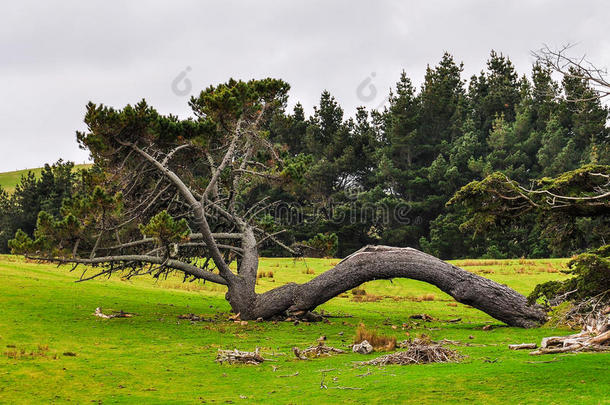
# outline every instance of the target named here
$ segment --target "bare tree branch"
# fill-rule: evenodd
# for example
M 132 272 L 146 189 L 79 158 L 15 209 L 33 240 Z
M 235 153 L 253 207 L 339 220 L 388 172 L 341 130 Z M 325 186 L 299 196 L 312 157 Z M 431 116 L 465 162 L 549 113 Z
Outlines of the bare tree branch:
M 573 45 L 567 44 L 558 49 L 552 49 L 546 45 L 538 51 L 532 54 L 540 63 L 565 77 L 577 79 L 585 81 L 589 83 L 596 92 L 589 97 L 573 99 L 567 99 L 572 102 L 591 101 L 597 99 L 602 99 L 610 95 L 610 82 L 607 77 L 608 73 L 606 69 L 602 69 L 597 67 L 586 59 L 584 55 L 579 58 L 568 55 L 569 50 L 573 48 Z
M 197 278 L 223 285 L 227 285 L 227 281 L 219 275 L 202 269 L 196 266 L 176 260 L 144 255 L 119 255 L 115 256 L 109 256 L 99 257 L 92 259 L 68 259 L 40 257 L 29 257 L 29 259 L 34 260 L 49 261 L 63 264 L 66 263 L 72 263 L 90 265 L 125 262 L 141 262 L 161 265 L 165 267 L 181 271 Z M 104 271 L 92 277 L 93 278 L 98 277 L 103 274 L 107 274 L 109 271 Z

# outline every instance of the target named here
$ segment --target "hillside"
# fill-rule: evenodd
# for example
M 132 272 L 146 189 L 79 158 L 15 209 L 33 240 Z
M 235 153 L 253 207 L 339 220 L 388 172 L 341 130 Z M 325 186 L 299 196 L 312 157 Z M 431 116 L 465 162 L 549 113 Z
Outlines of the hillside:
M 12 193 L 19 182 L 22 176 L 26 176 L 29 171 L 33 172 L 35 176 L 39 177 L 42 170 L 42 166 L 41 168 L 27 169 L 0 173 L 0 186 L 8 192 Z M 75 166 L 75 170 L 91 167 L 91 164 L 80 164 Z

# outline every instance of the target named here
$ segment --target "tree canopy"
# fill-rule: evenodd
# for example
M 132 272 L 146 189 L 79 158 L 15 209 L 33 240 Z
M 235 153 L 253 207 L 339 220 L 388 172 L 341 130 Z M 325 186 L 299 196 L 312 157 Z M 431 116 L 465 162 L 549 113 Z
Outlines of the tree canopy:
M 412 198 L 417 211 L 424 215 L 427 206 L 443 207 L 442 193 L 423 181 L 428 171 L 422 166 L 412 173 L 422 177 L 401 189 L 402 181 L 396 181 L 394 189 L 380 185 L 353 198 L 349 191 L 366 183 L 376 156 L 367 160 L 358 155 L 380 142 L 390 151 L 395 143 L 383 140 L 368 122 L 368 115 L 361 109 L 355 119 L 343 120 L 343 111 L 329 93 L 323 93 L 320 108 L 316 108 L 304 135 L 312 153 L 292 153 L 272 136 L 278 122 L 290 125 L 300 120 L 298 108 L 292 118 L 284 115 L 288 85 L 278 79 L 232 81 L 207 88 L 189 102 L 196 118 L 182 120 L 159 114 L 144 101 L 118 109 L 89 103 L 85 117 L 88 131 L 76 133 L 79 143 L 90 151 L 96 166 L 83 174 L 80 189 L 63 201 L 57 216 L 41 209 L 33 237 L 20 230 L 9 244 L 13 252 L 41 260 L 85 266 L 80 281 L 120 272 L 125 279 L 146 274 L 157 278 L 179 271 L 186 280 L 201 280 L 227 286 L 226 297 L 235 313 L 246 319 L 307 315 L 320 304 L 369 280 L 407 277 L 434 284 L 459 301 L 479 309 L 513 326 L 534 327 L 545 319 L 544 311 L 510 288 L 458 268 L 410 247 L 366 246 L 349 255 L 334 268 L 303 284 L 287 284 L 259 295 L 255 290 L 260 248 L 266 242 L 299 256 L 299 244 L 283 242 L 280 237 L 283 231 L 270 210 L 284 195 L 305 201 L 337 197 L 346 202 L 323 213 L 297 213 L 324 217 L 327 225 L 338 222 L 343 225 L 338 235 L 315 235 L 301 245 L 333 253 L 347 230 L 366 233 L 367 237 L 379 238 L 361 225 L 373 220 L 383 233 L 405 220 L 400 203 Z M 393 208 L 380 222 L 375 211 L 363 218 L 337 217 L 338 210 L 352 215 L 355 201 L 365 213 L 367 202 L 377 209 Z M 416 154 L 413 163 L 435 166 L 438 139 L 434 139 Z M 422 223 L 409 224 L 409 231 L 392 233 L 391 238 L 408 243 Z M 430 86 L 445 94 L 447 83 L 429 70 Z M 421 111 L 434 108 L 434 98 L 420 101 Z M 443 132 L 452 137 L 453 117 L 448 119 Z M 407 144 L 407 153 L 415 152 L 422 144 Z M 420 130 L 430 138 L 440 128 Z M 389 117 L 374 113 L 382 127 Z M 453 66 L 446 55 L 443 69 Z
M 252 205 L 259 228 L 272 233 L 285 230 L 259 245 L 265 255 L 286 255 L 286 249 L 275 243 L 274 239 L 286 246 L 322 246 L 319 240 L 336 240 L 336 247 L 316 254 L 334 254 L 343 257 L 370 243 L 414 247 L 444 258 L 570 255 L 608 241 L 608 228 L 598 216 L 574 215 L 563 243 L 558 244 L 532 210 L 520 213 L 520 221 L 506 221 L 502 230 L 488 228 L 484 236 L 479 232 L 467 232 L 462 223 L 474 223 L 465 205 L 454 194 L 471 182 L 484 180 L 488 186 L 507 187 L 506 178 L 530 190 L 544 187 L 540 179 L 552 179 L 583 167 L 601 167 L 610 164 L 608 110 L 596 96 L 600 88 L 578 72 L 579 66 L 566 66 L 562 80 L 555 81 L 552 67 L 542 59 L 534 64 L 529 77 L 519 74 L 507 56 L 493 50 L 483 71 L 465 81 L 461 64 L 446 52 L 437 64 L 428 67 L 421 87 L 416 88 L 405 71 L 389 94 L 387 107 L 375 112 L 362 107 L 354 112 L 345 112 L 336 98 L 325 90 L 309 117 L 300 103 L 287 110 L 288 85 L 280 80 L 232 81 L 208 88 L 189 101 L 194 117 L 189 119 L 161 115 L 144 101 L 118 110 L 104 105 L 88 104 L 85 119 L 90 131 L 77 134 L 80 145 L 90 151 L 98 167 L 83 179 L 71 178 L 81 194 L 91 194 L 98 185 L 109 197 L 120 199 L 123 212 L 138 216 L 130 232 L 139 233 L 138 223 L 147 223 L 163 204 L 171 217 L 180 216 L 178 203 L 167 203 L 176 190 L 156 173 L 153 164 L 130 147 L 134 144 L 145 153 L 154 143 L 156 156 L 167 155 L 170 166 L 188 187 L 205 188 L 207 182 L 215 178 L 208 194 L 229 199 L 243 213 Z M 0 197 L 0 202 L 12 207 L 2 219 L 7 224 L 0 240 L 0 250 L 7 251 L 7 240 L 20 228 L 32 238 L 40 206 L 32 207 L 25 201 L 33 180 L 24 179 L 21 191 Z M 239 150 L 250 142 L 248 157 L 234 156 L 244 166 L 211 173 L 231 146 Z M 61 196 L 43 210 L 60 221 Z M 110 227 L 118 220 L 109 213 L 104 218 Z M 213 222 L 212 229 L 227 230 L 226 224 Z M 233 132 L 239 125 L 241 135 L 232 143 Z M 134 178 L 128 173 L 143 172 L 142 178 Z M 146 197 L 152 189 L 158 197 Z M 96 242 L 81 240 L 87 246 Z

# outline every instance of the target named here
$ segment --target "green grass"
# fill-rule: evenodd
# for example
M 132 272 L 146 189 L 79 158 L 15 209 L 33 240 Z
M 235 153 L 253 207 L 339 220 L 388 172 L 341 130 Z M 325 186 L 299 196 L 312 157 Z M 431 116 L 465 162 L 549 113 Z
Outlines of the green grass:
M 350 314 L 354 317 L 331 318 L 331 323 L 250 323 L 244 326 L 227 321 L 230 312 L 221 287 L 196 283 L 182 284 L 177 277 L 155 283 L 148 279 L 122 281 L 119 277 L 74 284 L 77 275 L 64 268 L 25 262 L 13 256 L 0 256 L 0 403 L 278 403 L 283 404 L 386 403 L 539 403 L 592 404 L 607 403 L 610 391 L 610 354 L 548 355 L 534 358 L 526 352 L 509 351 L 508 343 L 539 342 L 542 337 L 571 332 L 547 327 L 529 330 L 506 327 L 483 313 L 455 302 L 435 287 L 411 280 L 377 281 L 363 285 L 369 297 L 380 296 L 377 302 L 355 302 L 351 293 L 328 302 L 321 308 L 333 314 Z M 355 367 L 353 362 L 373 358 L 376 354 L 365 356 L 352 353 L 307 361 L 295 361 L 290 348 L 310 346 L 321 335 L 327 336 L 329 345 L 346 348 L 360 322 L 401 340 L 425 334 L 434 339 L 448 338 L 477 345 L 454 348 L 468 357 L 461 363 L 378 367 Z M 566 264 L 564 260 L 510 261 L 461 261 L 457 264 L 526 293 L 538 282 L 562 278 L 557 269 Z M 274 275 L 260 279 L 261 291 L 292 281 L 303 282 L 328 268 L 338 260 L 308 259 L 304 262 L 290 259 L 262 259 L 261 270 Z M 257 366 L 218 365 L 214 360 L 218 349 L 252 350 L 259 346 L 266 357 L 276 360 Z M 104 320 L 91 315 L 98 305 L 106 311 L 123 310 L 138 314 L 132 318 Z M 463 318 L 460 323 L 410 321 L 409 315 L 423 312 L 440 319 Z M 188 313 L 202 314 L 218 321 L 192 323 L 176 317 Z M 337 386 L 362 388 L 358 390 L 340 390 Z M 494 326 L 490 331 L 481 330 L 486 323 Z M 319 388 L 322 377 L 329 389 Z M 307 267 L 316 274 L 305 274 Z M 71 351 L 77 356 L 64 356 Z
M 39 177 L 42 170 L 42 168 L 37 168 L 33 169 L 27 169 L 23 170 L 6 172 L 0 173 L 0 187 L 4 188 L 8 193 L 12 193 L 22 177 L 27 175 L 30 171 L 37 177 Z M 91 166 L 90 164 L 82 164 L 78 165 L 75 165 L 75 169 L 87 168 Z

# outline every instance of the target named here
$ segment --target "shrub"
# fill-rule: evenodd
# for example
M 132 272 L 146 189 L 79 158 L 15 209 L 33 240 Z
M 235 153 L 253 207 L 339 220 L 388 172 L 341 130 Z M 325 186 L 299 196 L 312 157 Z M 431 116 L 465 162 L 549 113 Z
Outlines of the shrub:
M 580 300 L 592 297 L 601 294 L 610 289 L 610 245 L 606 245 L 600 248 L 577 256 L 568 263 L 568 270 L 562 270 L 563 273 L 575 276 L 565 281 L 552 281 L 537 285 L 528 298 L 529 302 L 534 302 L 539 299 L 543 299 L 548 302 L 554 302 L 558 303 L 567 299 L 574 300 Z
M 338 236 L 334 233 L 318 233 L 312 238 L 302 243 L 303 244 L 319 252 L 322 257 L 333 257 L 336 255 L 338 247 Z

